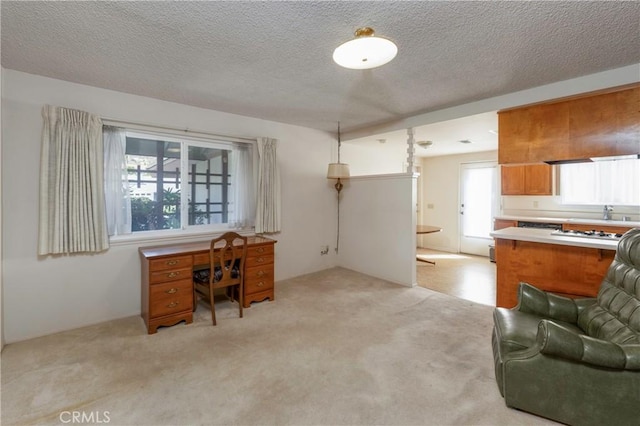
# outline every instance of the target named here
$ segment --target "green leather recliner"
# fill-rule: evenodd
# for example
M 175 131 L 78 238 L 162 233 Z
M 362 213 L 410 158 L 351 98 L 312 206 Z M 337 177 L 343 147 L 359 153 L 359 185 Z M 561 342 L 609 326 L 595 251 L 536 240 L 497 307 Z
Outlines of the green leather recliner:
M 640 227 L 626 232 L 618 244 L 616 255 L 601 285 L 596 298 L 572 299 L 545 292 L 525 283 L 519 283 L 519 304 L 514 309 L 496 308 L 494 312 L 494 326 L 492 338 L 496 381 L 507 406 L 572 425 L 640 425 Z

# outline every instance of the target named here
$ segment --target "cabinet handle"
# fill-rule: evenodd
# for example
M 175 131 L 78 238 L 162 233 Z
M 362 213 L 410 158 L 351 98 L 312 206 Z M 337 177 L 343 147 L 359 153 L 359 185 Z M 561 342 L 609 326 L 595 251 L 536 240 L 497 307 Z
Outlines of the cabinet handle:
M 258 271 L 256 275 L 259 277 L 261 277 L 265 275 L 265 272 L 261 270 L 259 271 Z
M 179 272 L 172 272 L 167 275 L 168 278 L 172 278 L 177 276 L 181 273 Z
M 166 264 L 168 266 L 173 266 L 179 263 L 179 261 L 177 260 L 170 260 L 172 261 L 167 261 Z
M 168 294 L 175 294 L 178 290 L 176 288 L 172 288 L 168 290 L 165 292 Z
M 260 257 L 256 259 L 257 264 L 258 263 L 260 263 L 264 262 L 264 258 Z
M 179 303 L 180 302 L 172 302 L 166 306 L 169 308 L 173 308 L 176 307 Z
M 261 287 L 264 286 L 264 282 L 262 281 L 261 281 L 257 283 L 257 287 Z
M 264 248 L 263 247 L 259 247 L 257 250 L 258 253 L 262 253 L 264 252 Z

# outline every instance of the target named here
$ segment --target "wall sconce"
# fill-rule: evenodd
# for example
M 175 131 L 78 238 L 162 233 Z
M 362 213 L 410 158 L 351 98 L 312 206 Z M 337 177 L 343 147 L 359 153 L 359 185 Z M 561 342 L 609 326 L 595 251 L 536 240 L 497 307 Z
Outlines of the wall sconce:
M 349 168 L 348 164 L 342 163 L 340 161 L 340 149 L 341 143 L 340 124 L 338 121 L 338 163 L 330 163 L 328 166 L 327 179 L 337 179 L 335 186 L 338 198 L 337 203 L 337 229 L 336 246 L 335 250 L 338 254 L 340 225 L 340 193 L 343 187 L 341 179 L 348 179 L 350 176 Z
M 342 191 L 343 185 L 340 179 L 346 179 L 350 177 L 349 166 L 348 164 L 342 163 L 340 161 L 340 153 L 341 141 L 340 128 L 340 124 L 338 121 L 338 163 L 330 163 L 328 166 L 327 179 L 337 179 L 335 186 L 339 196 L 341 189 Z

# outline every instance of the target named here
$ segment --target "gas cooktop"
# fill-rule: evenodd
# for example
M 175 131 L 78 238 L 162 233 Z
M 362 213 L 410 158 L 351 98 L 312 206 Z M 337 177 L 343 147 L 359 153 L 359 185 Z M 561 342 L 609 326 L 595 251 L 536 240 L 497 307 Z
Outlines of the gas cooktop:
M 554 235 L 590 238 L 618 241 L 622 236 L 622 234 L 616 233 L 611 233 L 600 230 L 581 231 L 575 230 L 556 230 L 550 233 Z

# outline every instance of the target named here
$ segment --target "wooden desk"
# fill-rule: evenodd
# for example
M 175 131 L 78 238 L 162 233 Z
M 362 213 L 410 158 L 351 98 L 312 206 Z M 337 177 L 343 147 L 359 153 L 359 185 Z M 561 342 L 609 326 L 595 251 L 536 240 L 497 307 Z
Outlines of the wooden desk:
M 209 254 L 210 240 L 139 248 L 141 263 L 141 315 L 145 322 L 149 334 L 154 334 L 159 326 L 172 326 L 183 320 L 188 324 L 193 321 L 193 270 L 209 267 Z M 243 307 L 248 308 L 251 302 L 262 301 L 266 299 L 274 300 L 274 245 L 277 241 L 267 238 L 254 236 L 248 238 L 248 247 L 244 270 L 245 277 Z
M 417 225 L 417 229 L 416 232 L 418 235 L 422 234 L 426 234 L 440 232 L 442 231 L 442 228 L 433 226 L 423 225 Z M 424 259 L 422 259 L 418 257 L 416 257 L 417 260 L 423 262 L 435 265 L 435 262 Z

